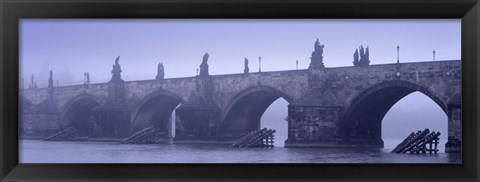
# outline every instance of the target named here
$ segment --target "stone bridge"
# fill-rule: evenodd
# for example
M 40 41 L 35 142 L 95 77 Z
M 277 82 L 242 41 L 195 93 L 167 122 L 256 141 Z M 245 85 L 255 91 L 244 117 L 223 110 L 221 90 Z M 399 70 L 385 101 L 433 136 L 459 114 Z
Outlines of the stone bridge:
M 364 64 L 346 67 L 327 68 L 323 66 L 323 49 L 317 41 L 312 56 L 312 61 L 308 69 L 298 70 L 234 74 L 222 75 L 208 75 L 207 54 L 204 58 L 199 75 L 192 77 L 163 79 L 163 65 L 156 79 L 136 81 L 123 81 L 120 74 L 121 69 L 117 59 L 112 71 L 112 79 L 107 83 L 89 84 L 54 87 L 52 83 L 48 88 L 20 89 L 21 122 L 21 132 L 23 136 L 46 136 L 69 127 L 76 127 L 83 136 L 90 138 L 124 138 L 148 126 L 157 126 L 169 135 L 164 139 L 176 142 L 229 142 L 253 130 L 259 129 L 261 116 L 274 101 L 282 96 L 288 103 L 288 138 L 285 142 L 285 147 L 383 147 L 383 141 L 381 137 L 381 121 L 390 108 L 398 101 L 410 93 L 418 91 L 426 95 L 441 107 L 448 117 L 448 141 L 446 145 L 446 152 L 460 152 L 461 146 L 461 60 L 369 65 L 367 47 L 367 56 L 360 54 Z M 171 116 L 174 109 L 176 118 L 175 125 L 175 138 L 171 133 Z

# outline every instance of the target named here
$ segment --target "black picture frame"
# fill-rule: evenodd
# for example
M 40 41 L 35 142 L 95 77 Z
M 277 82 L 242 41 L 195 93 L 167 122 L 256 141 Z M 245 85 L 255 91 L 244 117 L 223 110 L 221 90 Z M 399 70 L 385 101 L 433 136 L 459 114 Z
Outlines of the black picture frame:
M 228 181 L 263 181 L 267 180 L 280 181 L 300 180 L 305 181 L 474 181 L 480 181 L 479 109 L 479 105 L 480 7 L 478 0 L 309 0 L 298 1 L 262 0 L 258 1 L 250 0 L 239 1 L 235 0 L 181 0 L 177 1 L 167 0 L 122 1 L 118 0 L 83 0 L 40 0 L 36 1 L 24 0 L 0 0 L 0 57 L 0 181 L 7 181 L 126 181 L 209 181 L 213 180 Z M 252 164 L 18 164 L 18 125 L 19 51 L 19 18 L 405 18 L 409 19 L 422 18 L 462 18 L 462 117 L 463 129 L 462 164 Z

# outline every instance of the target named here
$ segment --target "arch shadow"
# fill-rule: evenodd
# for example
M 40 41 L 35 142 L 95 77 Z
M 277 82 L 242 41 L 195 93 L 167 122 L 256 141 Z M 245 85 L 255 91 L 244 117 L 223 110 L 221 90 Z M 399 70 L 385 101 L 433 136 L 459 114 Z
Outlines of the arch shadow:
M 338 132 L 342 135 L 344 140 L 357 144 L 383 147 L 383 141 L 381 137 L 381 123 L 384 117 L 394 104 L 406 96 L 417 91 L 422 93 L 431 99 L 447 114 L 447 105 L 441 98 L 428 88 L 414 83 L 397 80 L 380 83 L 369 88 L 358 95 L 352 101 L 348 108 L 345 111 L 339 125 L 340 127 Z
M 260 120 L 263 114 L 267 109 L 273 102 L 281 97 L 285 99 L 289 103 L 293 102 L 292 101 L 291 97 L 277 89 L 269 86 L 254 86 L 243 90 L 234 96 L 224 108 L 220 118 L 219 133 L 226 135 L 239 136 L 249 132 L 256 129 L 259 129 L 260 125 Z
M 74 127 L 78 130 L 80 135 L 89 135 L 93 130 L 93 124 L 91 120 L 91 110 L 94 108 L 104 103 L 99 99 L 95 96 L 90 94 L 81 94 L 68 101 L 66 105 L 61 112 L 62 128 Z
M 131 119 L 131 132 L 135 132 L 150 126 L 158 127 L 162 131 L 164 131 L 171 134 L 171 115 L 172 113 L 178 105 L 185 102 L 179 96 L 172 92 L 165 90 L 157 90 L 150 93 L 142 99 L 140 103 L 136 105 Z

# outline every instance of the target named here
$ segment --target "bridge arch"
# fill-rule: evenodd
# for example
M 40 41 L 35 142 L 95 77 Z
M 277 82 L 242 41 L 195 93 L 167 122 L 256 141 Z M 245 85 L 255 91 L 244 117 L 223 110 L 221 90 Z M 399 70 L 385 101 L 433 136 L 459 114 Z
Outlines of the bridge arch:
M 272 103 L 278 99 L 281 98 L 285 99 L 290 104 L 292 100 L 290 96 L 273 87 L 267 86 L 255 86 L 243 90 L 234 96 L 222 110 L 220 122 L 220 131 L 224 132 L 234 137 L 242 135 L 256 129 L 259 129 L 260 125 L 260 120 L 263 114 Z
M 431 99 L 447 114 L 447 106 L 446 101 L 442 100 L 440 96 L 427 87 L 417 84 L 405 81 L 397 80 L 380 83 L 369 88 L 358 95 L 351 101 L 351 103 L 344 113 L 339 132 L 343 135 L 345 139 L 356 144 L 383 147 L 383 141 L 381 137 L 381 123 L 384 117 L 387 113 L 399 100 L 412 93 L 417 91 L 425 95 Z
M 154 126 L 159 128 L 162 131 L 167 132 L 171 137 L 171 116 L 174 109 L 180 104 L 185 102 L 179 96 L 172 92 L 165 90 L 158 90 L 153 92 L 152 92 L 146 96 L 142 100 L 135 108 L 132 114 L 132 120 L 131 126 L 132 132 L 135 132 L 150 126 Z
M 61 112 L 62 124 L 62 128 L 74 127 L 78 130 L 80 135 L 90 135 L 93 131 L 93 122 L 91 119 L 91 110 L 96 107 L 104 103 L 99 99 L 93 95 L 89 94 L 80 94 L 67 102 L 65 109 Z

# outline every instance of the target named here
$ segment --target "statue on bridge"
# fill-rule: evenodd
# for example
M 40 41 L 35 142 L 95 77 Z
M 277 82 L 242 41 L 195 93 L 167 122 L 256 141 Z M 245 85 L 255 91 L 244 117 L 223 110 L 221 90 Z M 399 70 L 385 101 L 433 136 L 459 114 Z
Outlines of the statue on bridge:
M 353 56 L 354 60 L 353 62 L 354 66 L 357 66 L 359 61 L 359 52 L 357 48 L 356 51 L 355 51 Z
M 84 85 L 86 85 L 90 84 L 90 77 L 88 72 L 85 72 L 84 75 Z
M 249 59 L 245 58 L 244 63 L 244 74 L 248 74 L 249 73 L 248 60 Z
M 32 89 L 33 88 L 37 88 L 37 85 L 34 80 L 34 74 L 32 74 L 31 77 L 31 83 L 29 84 L 29 88 Z
M 323 51 L 324 45 L 321 45 L 319 41 L 319 39 L 317 39 L 314 45 L 314 51 L 312 52 L 311 61 L 309 69 L 312 68 L 324 68 L 323 59 Z
M 323 54 L 323 51 L 324 45 L 320 45 L 319 40 L 318 38 L 315 43 L 314 49 L 316 53 L 317 51 L 320 56 L 324 55 Z
M 51 69 L 50 71 L 50 75 L 48 83 L 48 88 L 52 89 L 53 87 L 53 73 Z
M 87 84 L 90 84 L 90 76 L 88 71 L 86 74 L 86 80 Z
M 112 73 L 112 77 L 110 81 L 108 83 L 109 99 L 115 103 L 115 104 L 123 102 L 125 93 L 124 82 L 121 78 L 121 71 L 122 73 L 121 67 L 119 63 L 120 56 L 118 56 L 115 60 L 115 64 L 111 67 L 113 67 L 111 73 Z
M 209 57 L 209 54 L 207 53 L 205 53 L 203 57 L 203 60 L 200 66 L 200 76 L 207 76 L 209 75 L 208 71 L 208 67 L 209 67 L 207 62 Z
M 162 62 L 158 64 L 157 69 L 157 73 L 156 80 L 163 80 L 165 75 L 164 71 L 164 67 Z
M 360 50 L 360 60 L 363 56 L 364 58 L 365 53 L 364 52 L 364 48 L 362 44 L 359 48 Z
M 119 63 L 120 56 L 118 56 L 115 60 L 115 64 L 114 64 L 111 72 L 112 74 L 112 80 L 114 80 L 121 79 L 121 75 L 120 73 L 122 72 L 121 67 Z
M 354 66 L 368 66 L 370 62 L 369 57 L 369 50 L 368 45 L 366 49 L 365 50 L 363 46 L 360 46 L 358 50 L 357 48 L 354 54 L 354 60 L 353 62 Z M 360 53 L 359 51 L 360 49 Z
M 49 91 L 49 99 L 52 100 L 53 100 L 54 96 L 54 91 L 53 87 L 54 89 L 53 82 L 53 72 L 54 71 L 50 70 L 49 77 L 48 85 Z

